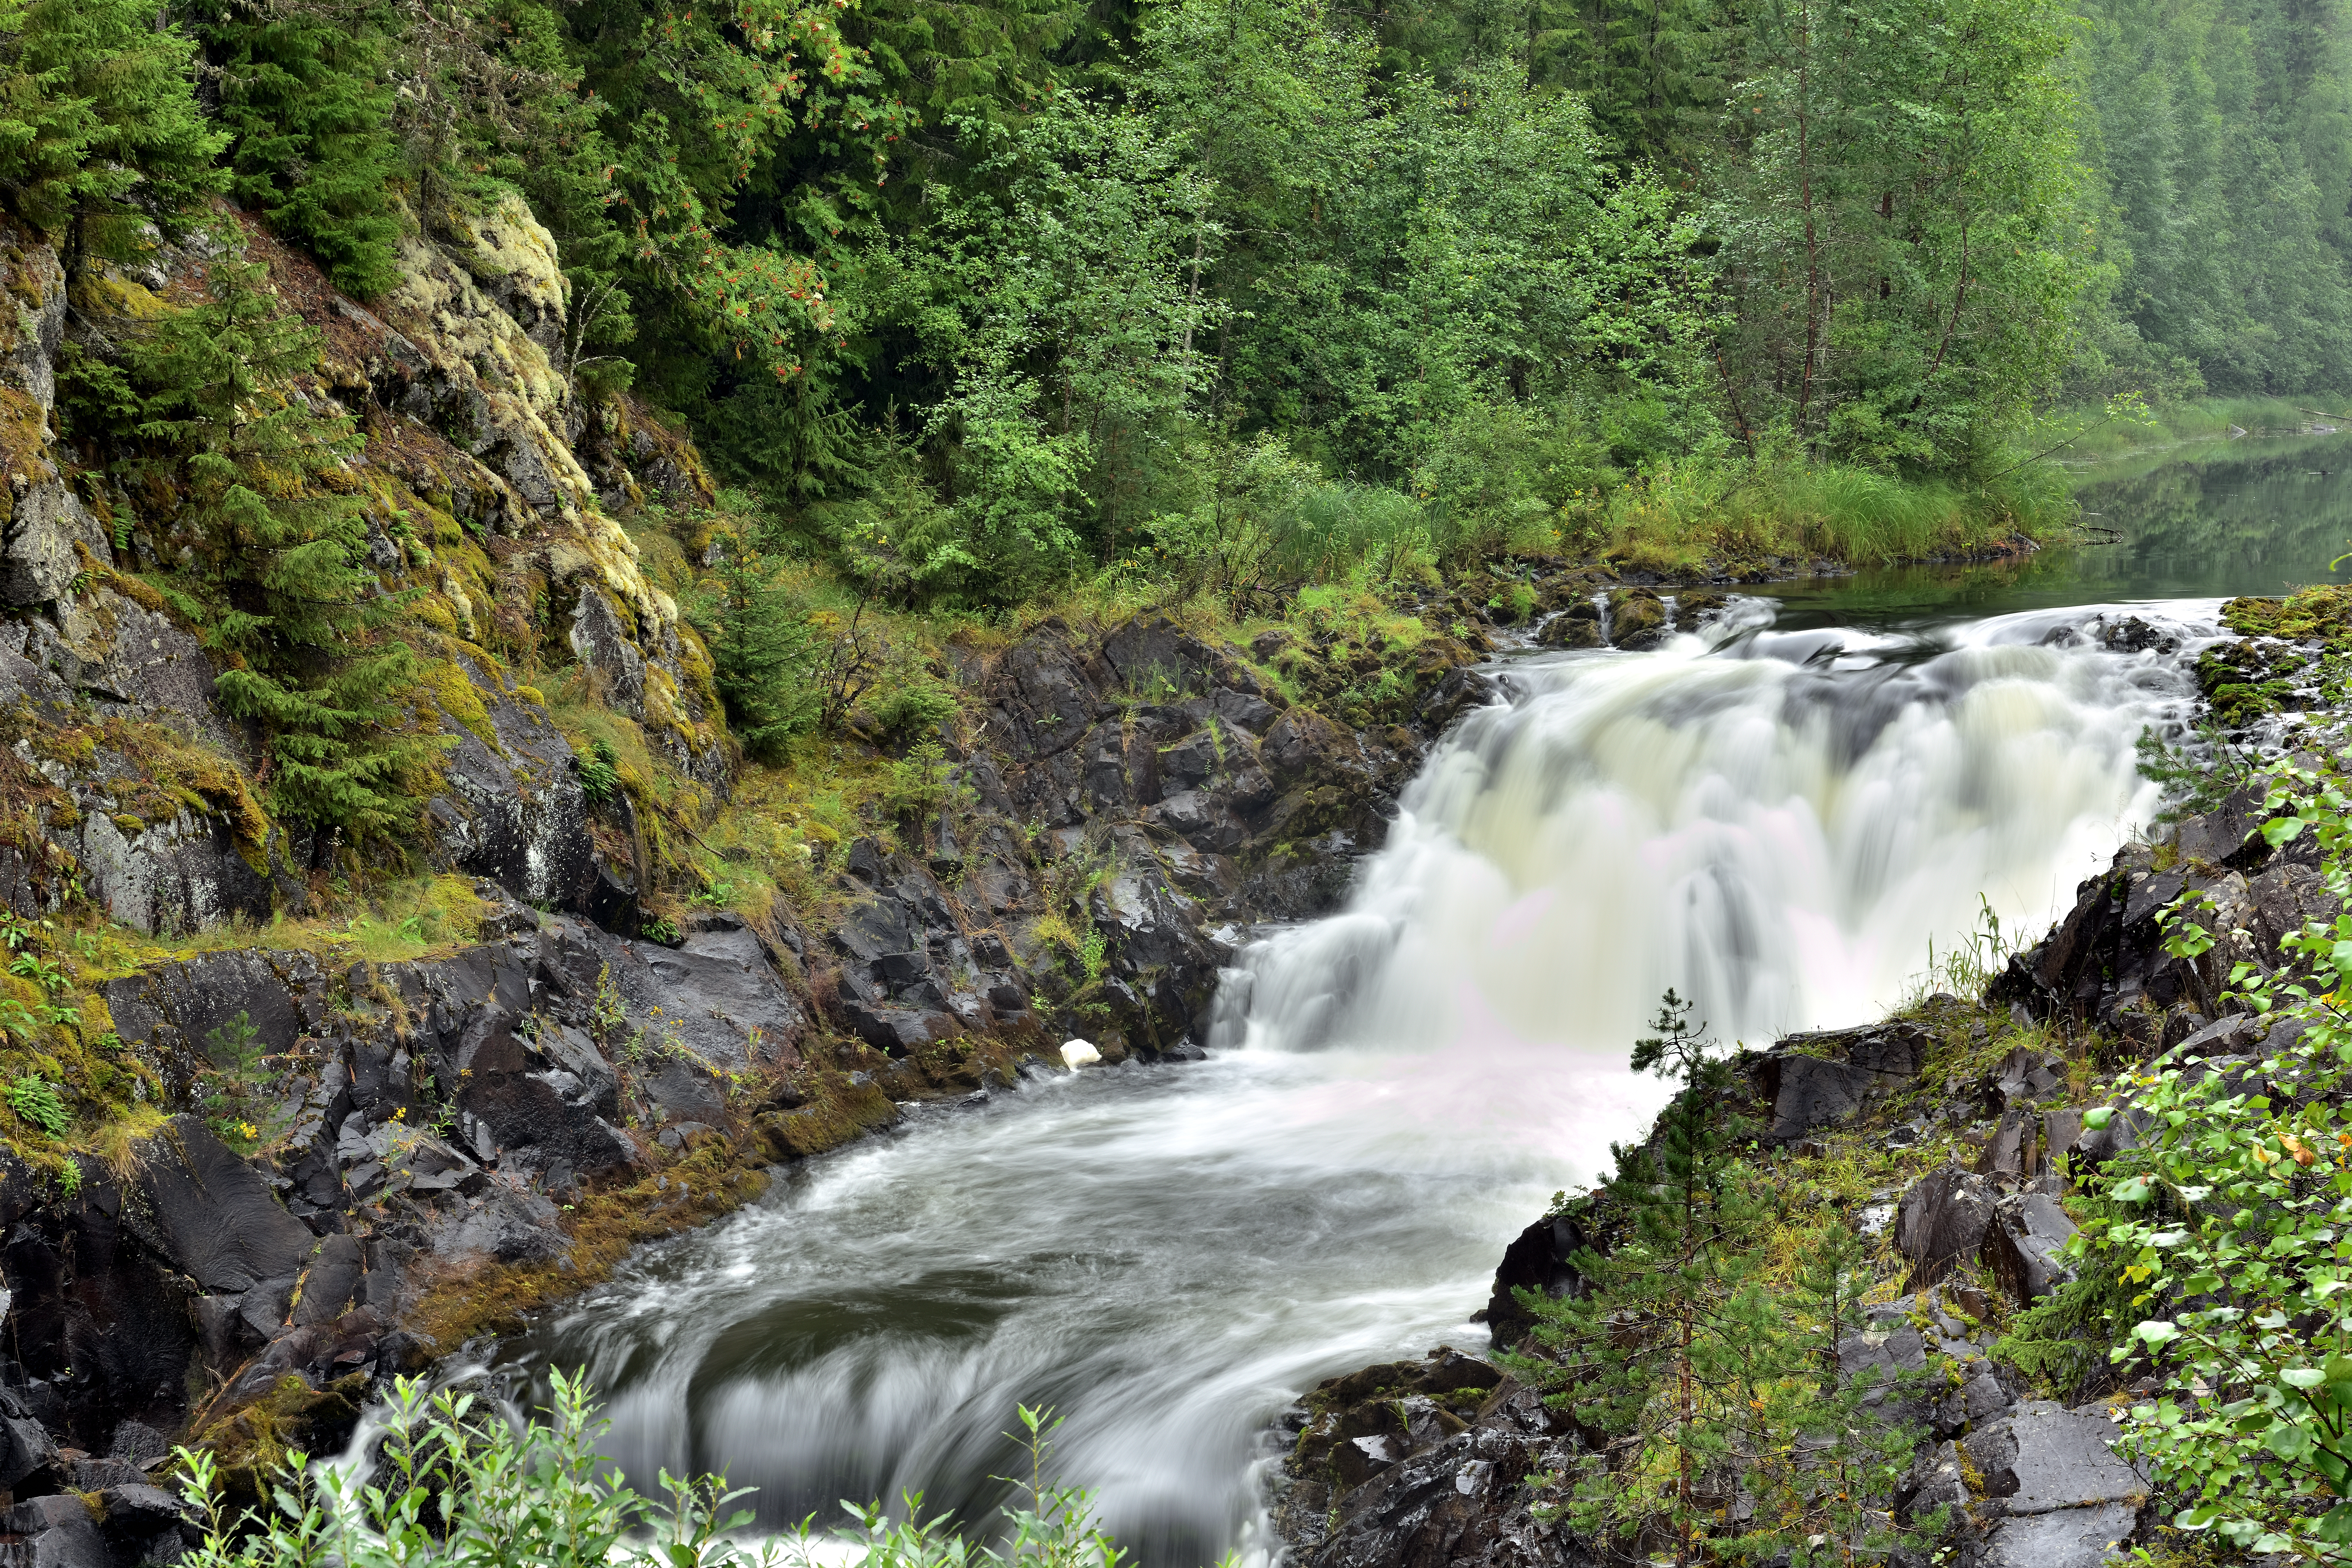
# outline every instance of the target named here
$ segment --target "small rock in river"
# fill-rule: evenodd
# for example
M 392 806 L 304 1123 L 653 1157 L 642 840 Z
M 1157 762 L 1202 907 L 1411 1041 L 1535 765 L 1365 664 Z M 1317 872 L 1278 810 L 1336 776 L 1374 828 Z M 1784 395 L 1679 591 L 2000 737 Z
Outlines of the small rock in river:
M 1095 1046 L 1086 1040 L 1074 1038 L 1065 1043 L 1061 1048 L 1061 1056 L 1066 1066 L 1074 1070 L 1083 1066 L 1098 1063 L 1101 1059 L 1100 1053 Z

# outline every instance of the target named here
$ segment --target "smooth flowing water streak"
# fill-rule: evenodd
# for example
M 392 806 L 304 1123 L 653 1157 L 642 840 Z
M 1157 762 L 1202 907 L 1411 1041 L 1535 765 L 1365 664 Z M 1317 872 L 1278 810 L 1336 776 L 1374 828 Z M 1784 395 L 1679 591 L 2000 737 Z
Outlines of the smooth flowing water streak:
M 1560 1188 L 1587 1184 L 1662 1102 L 1662 1086 L 1625 1072 L 1627 1048 L 1668 984 L 1686 991 L 1727 1038 L 1864 1019 L 1899 997 L 1928 952 L 1974 926 L 1981 890 L 2012 930 L 2045 920 L 2151 805 L 2131 755 L 2143 724 L 2176 721 L 2189 693 L 2183 655 L 2106 651 L 2098 611 L 2035 612 L 1931 632 L 1777 631 L 1760 601 L 1710 633 L 1653 653 L 1531 657 L 1509 665 L 1510 704 L 1473 714 L 1432 760 L 1345 912 L 1257 943 L 1222 991 L 1218 1047 L 1206 1063 L 1055 1074 L 977 1107 L 915 1109 L 903 1132 L 808 1163 L 754 1211 L 647 1253 L 536 1332 L 528 1357 L 590 1370 L 615 1420 L 611 1453 L 636 1478 L 694 1466 L 758 1486 L 769 1523 L 913 1489 L 971 1521 L 1004 1497 L 1016 1401 L 1062 1411 L 1061 1476 L 1099 1490 L 1103 1518 L 1155 1568 L 1187 1568 L 1268 1550 L 1253 1469 L 1268 1462 L 1265 1421 L 1320 1376 L 1444 1343 L 1484 1349 L 1475 1310 L 1503 1246 Z M 2211 602 L 2137 609 L 2189 646 L 2211 633 Z
M 1249 955 L 1247 984 L 1229 988 L 1224 1040 L 1307 1049 L 1328 1040 L 1450 1043 L 1449 1048 L 1622 1050 L 1675 986 L 1723 1038 L 1761 1043 L 1793 1030 L 1864 1019 L 1896 1001 L 1926 969 L 1931 938 L 1948 944 L 1992 910 L 2008 933 L 2040 926 L 2155 805 L 2155 788 L 2137 776 L 2134 745 L 2146 724 L 2177 727 L 2192 691 L 2179 654 L 2109 652 L 2096 638 L 2126 612 L 2039 611 L 1927 632 L 1782 631 L 1739 621 L 1644 657 L 1563 656 L 1513 670 L 1514 702 L 1474 713 L 1407 794 L 1403 812 L 1344 915 L 1281 935 Z M 2213 604 L 2142 612 L 2189 647 L 2213 635 Z

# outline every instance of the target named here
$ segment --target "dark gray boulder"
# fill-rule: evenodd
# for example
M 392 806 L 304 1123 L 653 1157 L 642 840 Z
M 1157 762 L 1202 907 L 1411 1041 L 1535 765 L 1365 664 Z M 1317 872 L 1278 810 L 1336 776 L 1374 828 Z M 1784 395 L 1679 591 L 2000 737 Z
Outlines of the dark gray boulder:
M 2137 1504 L 2119 1502 L 2003 1520 L 1992 1529 L 1975 1560 L 1979 1568 L 2095 1568 L 2123 1557 L 2129 1548 L 2137 1516 Z
M 2072 1411 L 2052 1401 L 2032 1401 L 1969 1438 L 1964 1446 L 1982 1479 L 1985 1497 L 1999 1500 L 2007 1515 L 2017 1516 L 2122 1503 L 2136 1508 L 2149 1493 L 2148 1482 L 2109 1447 L 2121 1433 L 2105 1409 L 2096 1405 Z
M 2021 1304 L 2044 1298 L 2074 1275 L 2063 1258 L 2063 1249 L 2077 1229 L 2053 1196 L 2039 1192 L 2030 1192 L 2000 1199 L 1995 1206 L 1994 1222 L 1987 1233 L 1979 1254 L 2011 1298 Z
M 1916 1289 L 1941 1279 L 1956 1262 L 1978 1257 L 1993 1225 L 1994 1194 L 1983 1177 L 1948 1165 L 1916 1182 L 1901 1198 L 1896 1213 L 1895 1238 L 1897 1250 L 1912 1263 L 1911 1288 Z
M 1525 1289 L 1559 1299 L 1581 1292 L 1584 1282 L 1569 1259 L 1588 1245 L 1588 1238 L 1574 1218 L 1565 1215 L 1544 1218 L 1527 1227 L 1507 1248 L 1496 1271 L 1484 1315 L 1495 1345 L 1505 1348 L 1515 1346 L 1534 1327 L 1535 1318 L 1517 1300 L 1517 1292 Z
M 198 1117 L 176 1115 L 151 1142 L 138 1175 L 148 1210 L 165 1244 L 172 1263 L 208 1290 L 217 1293 L 244 1292 L 267 1280 L 295 1279 L 315 1245 L 311 1231 L 278 1204 L 275 1194 L 256 1172 L 220 1143 Z
M 1773 1142 L 1790 1143 L 1813 1131 L 1849 1121 L 1874 1098 L 1902 1088 L 1916 1078 L 1924 1058 L 1926 1037 L 1915 1026 L 1895 1023 L 1853 1029 L 1795 1035 L 1780 1041 L 1769 1052 L 1749 1059 L 1748 1072 L 1759 1097 L 1772 1102 L 1773 1117 L 1769 1136 Z
M 14 1505 L 0 1515 L 0 1531 L 20 1539 L 11 1548 L 12 1568 L 114 1568 L 108 1544 L 80 1497 L 68 1493 L 32 1499 Z

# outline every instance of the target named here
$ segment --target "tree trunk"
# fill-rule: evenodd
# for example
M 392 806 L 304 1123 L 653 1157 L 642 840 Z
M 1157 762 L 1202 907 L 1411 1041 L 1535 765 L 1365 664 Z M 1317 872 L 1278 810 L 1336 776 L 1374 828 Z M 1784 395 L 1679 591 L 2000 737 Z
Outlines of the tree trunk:
M 1811 162 L 1811 119 L 1810 99 L 1811 37 L 1810 33 L 1810 0 L 1799 0 L 1798 147 L 1801 205 L 1807 269 L 1805 345 L 1796 418 L 1796 432 L 1801 445 L 1805 441 L 1814 372 L 1822 328 L 1822 287 L 1819 246 L 1814 210 Z

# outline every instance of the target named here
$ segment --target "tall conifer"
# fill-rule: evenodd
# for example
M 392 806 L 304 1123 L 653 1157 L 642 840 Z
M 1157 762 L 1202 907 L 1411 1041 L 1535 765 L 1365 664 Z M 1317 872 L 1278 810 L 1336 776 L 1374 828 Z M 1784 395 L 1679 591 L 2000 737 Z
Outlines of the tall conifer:
M 167 226 L 222 183 L 214 162 L 227 138 L 207 123 L 193 94 L 194 45 L 175 26 L 158 27 L 155 6 L 145 0 L 32 0 L 30 5 L 0 5 L 0 37 L 7 61 L 0 69 L 0 184 L 16 213 L 37 228 L 62 237 L 68 273 L 79 274 L 91 260 L 129 259 L 140 253 L 144 226 L 152 219 Z
M 365 512 L 344 466 L 360 441 L 349 416 L 320 412 L 293 381 L 317 361 L 317 335 L 278 308 L 259 265 L 222 261 L 211 266 L 205 300 L 164 317 L 128 354 L 131 375 L 145 395 L 139 436 L 150 446 L 149 474 L 167 479 L 184 499 L 175 536 L 188 541 L 187 567 L 212 609 L 207 638 L 230 665 L 216 679 L 223 707 L 263 727 L 273 793 L 283 811 L 358 839 L 394 832 L 413 821 L 415 801 L 395 776 L 425 761 L 440 741 L 408 733 L 403 693 L 416 681 L 415 654 L 387 630 L 406 596 L 384 592 L 369 563 Z
M 301 13 L 255 16 L 234 10 L 205 29 L 220 64 L 221 119 L 235 132 L 233 192 L 239 201 L 262 212 L 279 233 L 309 248 L 340 289 L 362 299 L 388 290 L 398 278 L 391 184 L 399 165 L 391 120 L 394 93 L 379 81 L 383 42 L 373 28 Z
M 1588 1213 L 1615 1237 L 1612 1246 L 1581 1249 L 1570 1260 L 1586 1288 L 1561 1300 L 1523 1291 L 1520 1300 L 1536 1315 L 1535 1341 L 1551 1358 L 1509 1357 L 1511 1371 L 1547 1390 L 1547 1404 L 1572 1412 L 1580 1426 L 1606 1436 L 1572 1480 L 1570 1515 L 1582 1529 L 1628 1535 L 1660 1527 L 1673 1539 L 1677 1568 L 1697 1562 L 1704 1538 L 1731 1523 L 1743 1468 L 1755 1450 L 1762 1387 L 1779 1373 L 1775 1310 L 1759 1287 L 1752 1255 L 1764 1208 L 1757 1180 L 1738 1154 L 1755 1131 L 1734 1109 L 1737 1070 L 1690 1017 L 1691 1005 L 1668 990 L 1653 1024 L 1658 1034 L 1636 1043 L 1631 1063 L 1681 1086 L 1646 1144 L 1613 1148 L 1617 1167 Z

